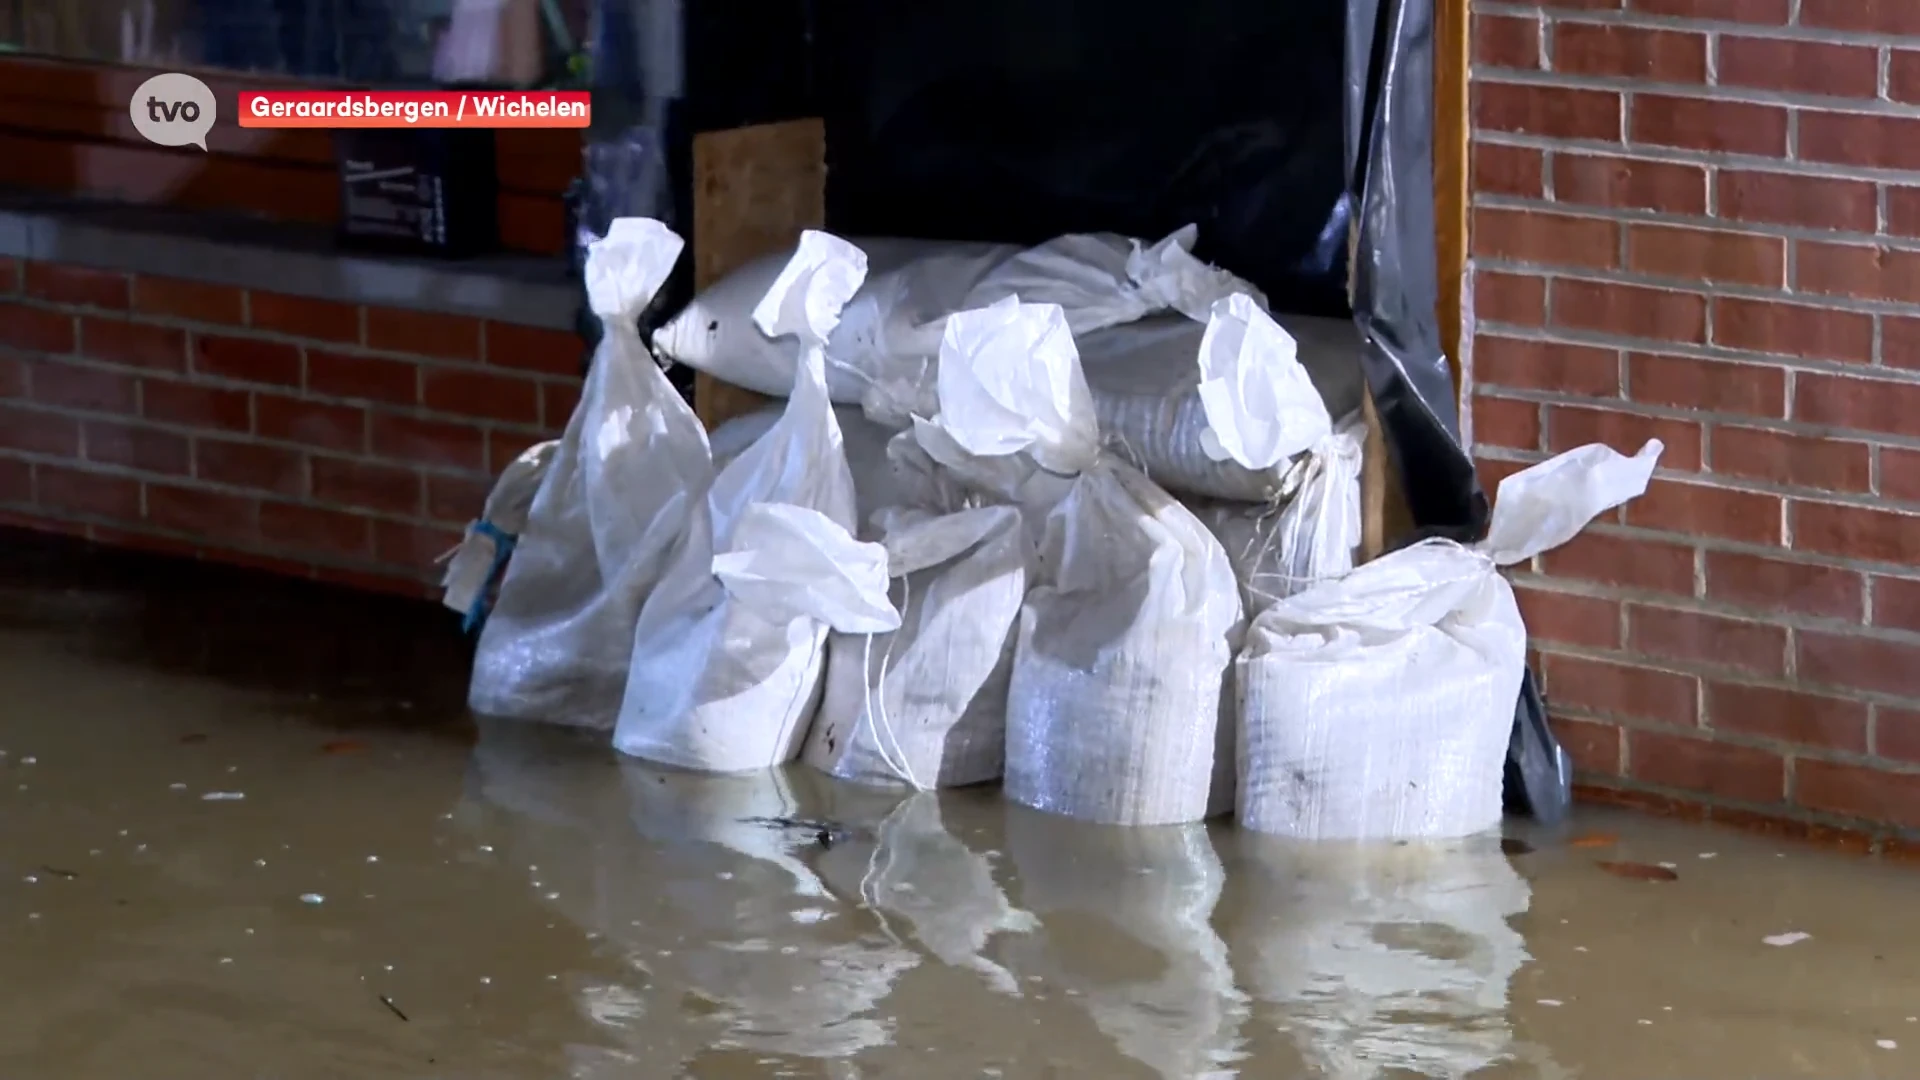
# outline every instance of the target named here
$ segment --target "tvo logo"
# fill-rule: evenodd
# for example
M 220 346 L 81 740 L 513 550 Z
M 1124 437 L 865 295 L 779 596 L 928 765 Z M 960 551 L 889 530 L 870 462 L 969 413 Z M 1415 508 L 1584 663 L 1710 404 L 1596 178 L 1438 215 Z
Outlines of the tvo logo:
M 143 138 L 162 146 L 194 146 L 207 151 L 206 135 L 217 118 L 217 102 L 210 88 L 199 79 L 185 73 L 163 73 L 147 79 L 134 92 L 129 108 L 131 123 Z

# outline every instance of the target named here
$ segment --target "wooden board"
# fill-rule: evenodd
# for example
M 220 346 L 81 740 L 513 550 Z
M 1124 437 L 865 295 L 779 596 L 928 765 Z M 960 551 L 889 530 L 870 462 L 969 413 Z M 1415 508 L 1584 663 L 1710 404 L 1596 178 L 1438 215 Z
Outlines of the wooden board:
M 696 289 L 704 288 L 750 260 L 791 247 L 805 229 L 825 226 L 825 123 L 815 118 L 698 134 L 693 144 L 693 214 L 692 243 Z M 695 379 L 695 408 L 710 431 L 727 420 L 762 407 L 769 399 L 700 374 Z

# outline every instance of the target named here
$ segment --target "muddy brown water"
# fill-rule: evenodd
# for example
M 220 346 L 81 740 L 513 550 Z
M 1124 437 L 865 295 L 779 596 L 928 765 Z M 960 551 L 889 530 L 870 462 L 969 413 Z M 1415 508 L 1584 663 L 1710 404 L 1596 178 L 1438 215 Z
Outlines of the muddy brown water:
M 461 709 L 463 645 L 437 611 L 231 573 L 116 556 L 0 533 L 0 1077 L 40 1080 L 215 1078 L 831 1078 L 1910 1077 L 1920 1074 L 1920 956 L 1909 944 L 1920 907 L 1920 870 L 1736 832 L 1589 810 L 1566 832 L 1526 830 L 1449 845 L 1311 847 L 1267 841 L 1233 828 L 1112 831 L 1012 808 L 990 792 L 908 797 L 835 784 L 802 768 L 754 777 L 697 777 L 630 762 L 564 731 L 466 721 Z

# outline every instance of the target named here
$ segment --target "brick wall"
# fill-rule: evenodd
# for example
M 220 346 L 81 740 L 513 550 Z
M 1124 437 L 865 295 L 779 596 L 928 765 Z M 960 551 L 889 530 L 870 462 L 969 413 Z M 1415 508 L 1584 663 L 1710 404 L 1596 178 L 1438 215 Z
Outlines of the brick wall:
M 301 576 L 419 595 L 439 576 L 433 560 L 458 540 L 461 526 L 476 515 L 496 471 L 522 449 L 564 426 L 579 391 L 580 344 L 572 334 L 448 315 L 338 303 L 161 277 L 134 276 L 64 265 L 0 260 L 0 524 L 57 530 L 102 542 L 253 565 Z
M 1647 496 L 1516 577 L 1560 731 L 1592 785 L 1723 807 L 1717 813 L 1920 831 L 1920 3 L 1915 0 L 1476 0 L 1473 36 L 1473 439 L 1490 481 L 1546 454 L 1596 440 L 1629 451 L 1651 436 L 1667 444 L 1662 472 Z

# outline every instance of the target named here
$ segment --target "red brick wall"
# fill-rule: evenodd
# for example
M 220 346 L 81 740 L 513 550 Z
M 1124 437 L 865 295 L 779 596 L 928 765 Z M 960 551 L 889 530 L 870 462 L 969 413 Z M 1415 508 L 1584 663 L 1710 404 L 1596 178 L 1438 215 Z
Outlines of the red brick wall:
M 1920 829 L 1920 0 L 1548 0 L 1543 4 L 1480 2 L 1473 31 L 1473 436 L 1490 481 L 1540 456 L 1596 440 L 1629 451 L 1651 436 L 1667 443 L 1662 474 L 1644 498 L 1516 577 L 1560 728 L 1589 782 L 1808 821 Z
M 103 542 L 243 563 L 372 588 L 422 594 L 439 574 L 432 561 L 458 540 L 462 525 L 476 515 L 495 471 L 525 447 L 564 425 L 578 393 L 580 344 L 572 334 L 446 315 L 351 305 L 160 277 L 139 277 L 63 265 L 0 260 L 0 524 L 62 531 Z

